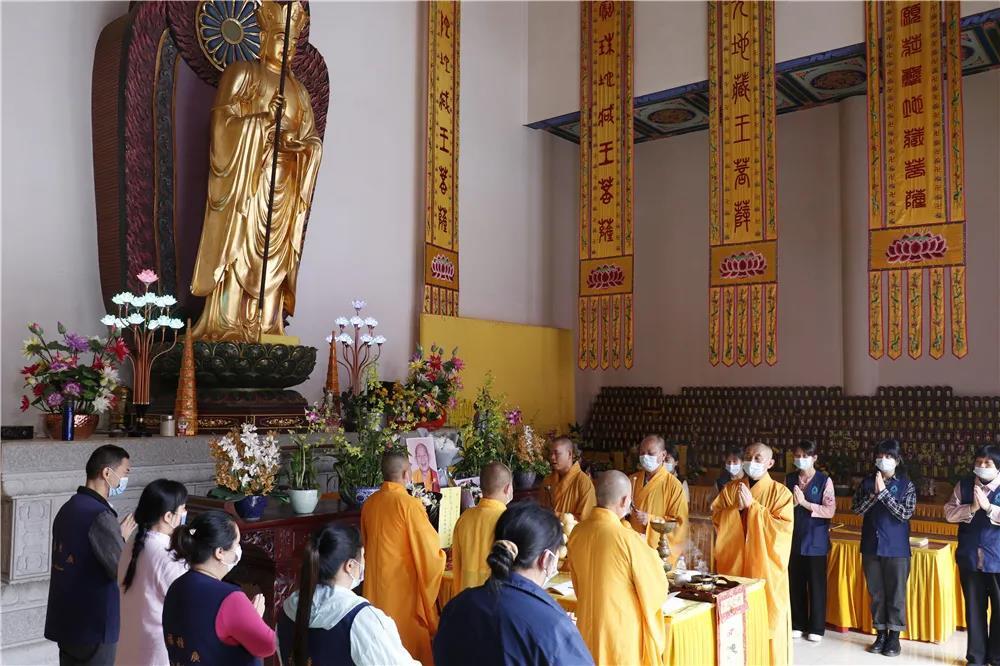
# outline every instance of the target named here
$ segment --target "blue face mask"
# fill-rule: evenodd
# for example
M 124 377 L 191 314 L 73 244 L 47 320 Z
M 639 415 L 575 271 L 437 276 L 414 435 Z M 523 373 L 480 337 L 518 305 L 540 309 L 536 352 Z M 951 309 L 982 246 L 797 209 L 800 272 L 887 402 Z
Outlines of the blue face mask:
M 124 493 L 127 487 L 128 481 L 128 476 L 124 476 L 119 478 L 118 485 L 114 487 L 110 487 L 109 483 L 109 496 L 116 496 L 120 495 Z M 112 474 L 118 475 L 111 469 Z
M 180 514 L 180 518 L 179 525 L 185 525 L 187 521 L 187 512 L 185 512 Z

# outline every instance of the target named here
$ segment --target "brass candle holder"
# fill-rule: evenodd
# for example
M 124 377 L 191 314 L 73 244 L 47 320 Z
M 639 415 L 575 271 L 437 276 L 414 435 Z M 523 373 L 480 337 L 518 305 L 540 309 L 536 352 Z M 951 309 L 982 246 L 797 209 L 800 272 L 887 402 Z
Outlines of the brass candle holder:
M 658 545 L 656 550 L 662 560 L 665 573 L 669 573 L 672 569 L 670 562 L 670 558 L 671 552 L 668 540 L 668 536 L 677 526 L 676 521 L 657 521 L 653 520 L 650 524 L 653 530 L 660 535 Z

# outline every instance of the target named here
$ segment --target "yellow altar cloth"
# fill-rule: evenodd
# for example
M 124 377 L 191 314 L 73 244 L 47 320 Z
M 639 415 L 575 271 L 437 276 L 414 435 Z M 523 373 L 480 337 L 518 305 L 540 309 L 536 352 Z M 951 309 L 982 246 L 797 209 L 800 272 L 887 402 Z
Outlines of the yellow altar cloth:
M 923 548 L 913 548 L 907 598 L 907 617 L 908 631 L 901 634 L 903 638 L 938 643 L 946 641 L 956 630 L 958 619 L 956 589 L 960 598 L 961 591 L 957 584 L 953 545 L 943 541 L 933 541 Z M 873 632 L 869 597 L 861 563 L 860 536 L 856 531 L 836 530 L 831 533 L 831 549 L 828 562 L 827 583 L 827 622 L 839 629 L 853 628 L 868 633 Z
M 665 663 L 669 666 L 686 666 L 692 664 L 710 666 L 717 663 L 715 654 L 716 638 L 712 604 L 700 602 L 687 602 L 683 608 L 665 617 L 668 639 Z M 747 663 L 751 666 L 766 666 L 770 658 L 766 599 L 763 580 L 728 577 L 746 584 L 748 605 L 745 633 L 747 648 Z M 452 597 L 452 584 L 453 572 L 449 570 L 444 573 L 438 599 L 441 609 Z M 550 595 L 570 614 L 576 611 L 576 595 L 560 595 L 550 591 Z M 569 574 L 559 573 L 552 581 L 551 585 L 558 585 L 570 581 Z

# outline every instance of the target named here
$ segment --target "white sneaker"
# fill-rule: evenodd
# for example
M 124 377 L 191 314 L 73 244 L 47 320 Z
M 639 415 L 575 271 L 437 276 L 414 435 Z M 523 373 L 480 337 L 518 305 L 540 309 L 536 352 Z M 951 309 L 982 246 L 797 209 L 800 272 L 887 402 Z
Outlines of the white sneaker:
M 806 640 L 814 643 L 818 643 L 822 641 L 823 637 L 822 635 L 812 634 L 806 634 Z
M 799 630 L 792 630 L 791 635 L 792 638 L 795 639 L 801 638 L 803 636 L 803 632 Z

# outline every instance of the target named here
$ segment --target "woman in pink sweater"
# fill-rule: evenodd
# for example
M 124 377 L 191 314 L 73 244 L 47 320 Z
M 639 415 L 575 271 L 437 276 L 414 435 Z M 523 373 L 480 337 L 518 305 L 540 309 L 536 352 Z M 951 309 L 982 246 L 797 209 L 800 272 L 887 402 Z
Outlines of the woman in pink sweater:
M 169 662 L 162 631 L 162 611 L 164 598 L 170 585 L 188 569 L 186 562 L 175 560 L 169 551 L 171 536 L 176 528 L 185 523 L 187 491 L 182 483 L 158 478 L 144 488 L 134 515 L 137 525 L 136 533 L 126 547 L 119 562 L 121 623 L 120 638 L 115 662 L 117 666 L 168 666 Z

